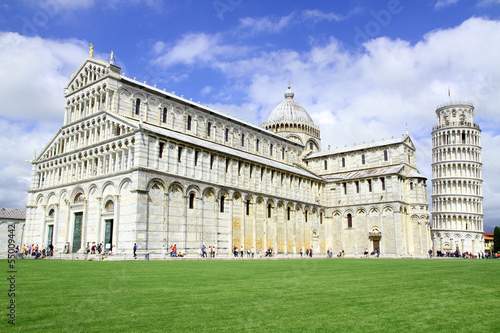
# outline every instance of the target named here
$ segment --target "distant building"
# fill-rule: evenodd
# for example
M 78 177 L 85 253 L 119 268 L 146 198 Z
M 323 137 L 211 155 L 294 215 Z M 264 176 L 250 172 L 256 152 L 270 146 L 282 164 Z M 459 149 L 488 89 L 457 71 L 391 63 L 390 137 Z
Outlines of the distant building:
M 473 121 L 474 109 L 471 103 L 458 103 L 446 104 L 437 108 L 438 125 L 432 131 L 432 161 L 432 238 L 435 251 L 450 252 L 456 251 L 473 253 L 484 252 L 483 223 L 483 190 L 481 152 L 481 131 L 478 125 Z
M 176 245 L 178 250 L 189 255 L 198 255 L 202 245 L 214 246 L 219 254 L 229 254 L 235 247 L 259 251 L 271 248 L 278 253 L 298 253 L 312 248 L 314 254 L 345 250 L 346 255 L 361 255 L 366 251 L 378 251 L 385 257 L 425 256 L 431 246 L 429 213 L 425 178 L 417 171 L 415 147 L 409 136 L 335 149 L 321 150 L 320 128 L 313 121 L 307 111 L 294 100 L 294 92 L 289 88 L 285 93 L 285 100 L 276 107 L 260 127 L 195 102 L 124 76 L 115 64 L 89 56 L 72 77 L 65 90 L 64 124 L 32 163 L 32 178 L 29 193 L 26 237 L 28 243 L 39 243 L 43 248 L 53 243 L 57 252 L 69 244 L 72 252 L 83 251 L 88 242 L 103 242 L 108 249 L 114 244 L 119 251 L 131 251 L 135 242 L 139 251 L 159 252 L 163 245 Z
M 492 233 L 485 233 L 484 236 L 484 251 L 489 253 L 493 253 L 494 247 L 494 232 L 490 232 Z
M 22 244 L 21 244 L 23 236 L 26 217 L 26 209 L 16 209 L 0 208 L 0 254 L 4 254 L 8 253 L 9 239 L 13 239 L 16 246 L 22 247 Z

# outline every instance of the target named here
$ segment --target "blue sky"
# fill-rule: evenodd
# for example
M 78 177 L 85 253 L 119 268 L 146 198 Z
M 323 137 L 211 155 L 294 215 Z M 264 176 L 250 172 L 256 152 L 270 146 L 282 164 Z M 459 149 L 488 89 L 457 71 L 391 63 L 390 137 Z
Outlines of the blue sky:
M 31 170 L 29 162 L 35 149 L 39 152 L 63 123 L 63 88 L 88 54 L 89 44 L 93 43 L 96 57 L 108 60 L 111 50 L 126 75 L 211 106 L 242 119 L 258 124 L 263 123 L 274 107 L 283 100 L 283 94 L 290 80 L 296 99 L 321 127 L 323 149 L 399 136 L 408 130 L 417 147 L 418 168 L 431 185 L 431 131 L 436 122 L 435 110 L 437 105 L 448 102 L 448 86 L 453 101 L 469 101 L 475 104 L 475 120 L 482 128 L 485 231 L 500 223 L 500 17 L 500 0 L 438 0 L 330 1 L 326 2 L 223 0 L 201 1 L 117 0 L 100 1 L 94 0 L 2 0 L 0 4 L 0 183 L 0 207 L 23 208 L 26 202 Z

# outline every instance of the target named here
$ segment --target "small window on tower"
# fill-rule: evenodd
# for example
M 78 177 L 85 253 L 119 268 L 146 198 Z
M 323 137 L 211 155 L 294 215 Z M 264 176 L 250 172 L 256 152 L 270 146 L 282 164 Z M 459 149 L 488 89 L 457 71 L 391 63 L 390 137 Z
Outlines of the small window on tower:
M 192 192 L 191 191 L 189 198 L 189 209 L 194 209 L 194 204 L 195 194 Z
M 167 108 L 163 108 L 162 117 L 162 122 L 165 123 L 167 122 Z
M 163 142 L 159 142 L 159 155 L 158 153 L 159 158 L 162 158 L 162 156 L 164 148 L 164 144 Z
M 138 115 L 140 114 L 140 106 L 141 102 L 139 98 L 136 99 L 135 108 L 135 114 Z

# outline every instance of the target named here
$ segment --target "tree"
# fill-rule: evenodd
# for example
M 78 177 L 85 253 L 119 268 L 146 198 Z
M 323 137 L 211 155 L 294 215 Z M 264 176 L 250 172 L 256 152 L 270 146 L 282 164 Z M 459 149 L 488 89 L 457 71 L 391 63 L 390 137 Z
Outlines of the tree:
M 500 252 L 500 226 L 499 228 L 498 226 L 494 228 L 494 250 L 492 250 L 496 253 Z

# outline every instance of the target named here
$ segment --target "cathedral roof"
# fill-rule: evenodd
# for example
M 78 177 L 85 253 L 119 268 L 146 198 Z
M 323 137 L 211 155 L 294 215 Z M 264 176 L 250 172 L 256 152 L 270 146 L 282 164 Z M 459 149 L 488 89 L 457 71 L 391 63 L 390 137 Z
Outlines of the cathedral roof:
M 292 123 L 290 122 L 309 123 L 314 124 L 313 120 L 308 113 L 300 104 L 293 100 L 294 93 L 289 86 L 284 95 L 285 96 L 285 100 L 275 107 L 269 116 L 265 124 L 276 123 Z
M 347 147 L 333 149 L 310 154 L 306 159 L 311 159 L 338 154 L 368 149 L 381 147 L 407 142 L 412 148 L 413 146 L 410 136 L 407 134 L 400 137 L 394 138 L 373 142 L 360 144 L 361 145 L 345 146 Z

